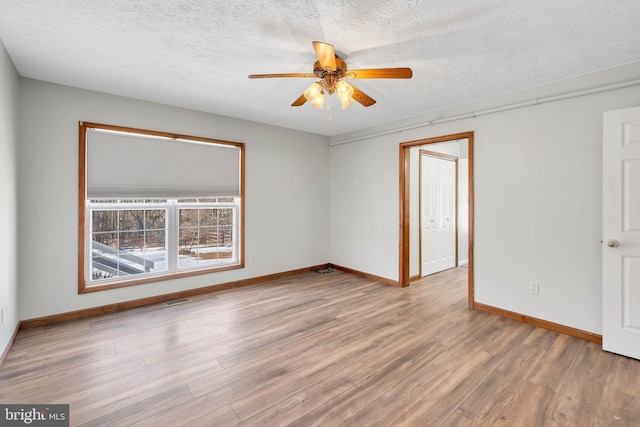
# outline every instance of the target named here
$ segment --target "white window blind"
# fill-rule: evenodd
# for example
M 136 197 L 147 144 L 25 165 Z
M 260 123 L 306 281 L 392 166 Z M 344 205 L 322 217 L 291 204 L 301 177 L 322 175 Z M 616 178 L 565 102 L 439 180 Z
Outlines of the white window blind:
M 86 134 L 87 188 L 87 198 L 92 199 L 125 198 L 153 198 L 151 199 L 186 197 L 240 197 L 240 177 L 241 151 L 238 146 L 205 142 L 199 142 L 130 133 L 88 129 Z

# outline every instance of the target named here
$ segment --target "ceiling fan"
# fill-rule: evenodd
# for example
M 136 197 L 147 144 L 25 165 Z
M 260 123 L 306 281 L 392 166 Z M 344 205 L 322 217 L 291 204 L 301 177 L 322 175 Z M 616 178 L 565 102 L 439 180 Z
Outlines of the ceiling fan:
M 412 69 L 407 67 L 397 68 L 387 68 L 348 70 L 346 62 L 335 54 L 334 46 L 325 42 L 314 41 L 313 46 L 318 59 L 315 63 L 313 73 L 252 74 L 247 77 L 251 79 L 262 78 L 275 78 L 296 77 L 311 78 L 315 77 L 321 79 L 314 83 L 298 98 L 290 105 L 299 107 L 309 100 L 315 108 L 323 109 L 325 94 L 337 93 L 343 109 L 349 107 L 355 100 L 365 107 L 373 105 L 376 101 L 343 79 L 389 78 L 402 79 L 410 79 L 412 75 Z

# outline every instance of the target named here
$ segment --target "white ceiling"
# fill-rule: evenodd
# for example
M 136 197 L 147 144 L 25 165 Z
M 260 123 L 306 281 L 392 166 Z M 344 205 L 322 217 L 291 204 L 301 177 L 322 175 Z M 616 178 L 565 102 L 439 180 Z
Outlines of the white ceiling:
M 331 137 L 528 88 L 630 64 L 640 63 L 640 0 L 361 0 L 166 0 L 0 0 L 0 37 L 21 76 L 297 129 Z M 354 85 L 378 101 L 368 109 L 356 104 L 343 111 L 334 95 L 330 111 L 315 110 L 309 103 L 297 108 L 289 106 L 314 80 L 310 79 L 247 79 L 249 73 L 311 72 L 316 59 L 311 42 L 315 40 L 331 43 L 351 69 L 408 66 L 415 72 L 411 80 L 355 80 Z

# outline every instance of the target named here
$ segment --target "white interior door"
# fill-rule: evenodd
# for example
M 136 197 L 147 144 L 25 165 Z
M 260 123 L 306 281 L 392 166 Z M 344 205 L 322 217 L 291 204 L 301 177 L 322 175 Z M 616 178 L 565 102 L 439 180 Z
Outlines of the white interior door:
M 438 254 L 442 270 L 452 268 L 456 266 L 456 206 L 456 162 L 450 160 L 440 159 L 440 190 L 439 207 L 440 221 L 439 225 Z
M 437 250 L 438 238 L 438 215 L 439 181 L 439 159 L 435 157 L 425 155 L 421 155 L 421 246 L 421 275 L 422 277 L 439 271 Z
M 640 107 L 604 112 L 603 143 L 603 329 L 603 349 L 609 351 L 638 359 L 640 359 Z
M 455 267 L 456 259 L 456 160 L 449 160 L 429 155 L 421 154 L 421 204 L 420 208 L 421 222 L 421 277 L 447 269 Z

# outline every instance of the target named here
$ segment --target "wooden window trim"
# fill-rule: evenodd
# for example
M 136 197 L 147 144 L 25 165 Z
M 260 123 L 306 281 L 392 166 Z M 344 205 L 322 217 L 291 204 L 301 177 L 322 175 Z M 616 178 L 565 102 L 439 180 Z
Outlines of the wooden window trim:
M 180 278 L 244 268 L 245 228 L 245 151 L 243 143 L 196 136 L 177 134 L 136 128 L 80 121 L 79 125 L 78 212 L 78 293 L 80 294 L 164 281 Z M 86 178 L 87 168 L 87 160 L 86 137 L 88 129 L 96 129 L 135 133 L 168 138 L 235 146 L 240 149 L 240 179 L 239 234 L 238 263 L 233 265 L 227 265 L 216 267 L 211 267 L 194 270 L 169 273 L 160 275 L 103 284 L 88 284 L 85 275 L 85 253 L 86 229 L 85 224 L 87 182 Z

